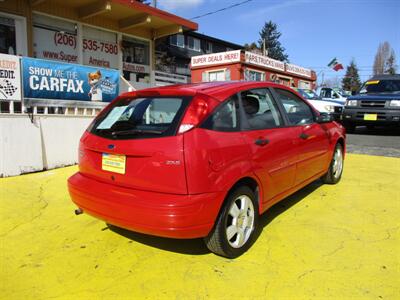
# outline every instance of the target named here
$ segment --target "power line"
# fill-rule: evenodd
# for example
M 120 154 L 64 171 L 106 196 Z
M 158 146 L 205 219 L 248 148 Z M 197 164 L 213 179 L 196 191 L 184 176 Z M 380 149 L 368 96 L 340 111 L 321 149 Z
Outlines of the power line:
M 207 16 L 212 15 L 216 13 L 220 12 L 236 7 L 252 1 L 254 0 L 244 0 L 246 1 L 239 2 L 223 8 L 210 12 L 191 18 L 191 20 L 198 19 Z

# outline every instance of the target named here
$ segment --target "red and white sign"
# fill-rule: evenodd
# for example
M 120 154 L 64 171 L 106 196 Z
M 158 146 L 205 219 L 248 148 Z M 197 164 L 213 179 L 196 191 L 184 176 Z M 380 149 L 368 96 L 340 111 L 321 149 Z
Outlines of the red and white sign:
M 241 51 L 239 50 L 234 50 L 236 51 L 232 51 L 217 53 L 205 55 L 197 56 L 191 58 L 191 67 L 207 66 L 212 65 L 224 64 L 229 63 L 240 62 L 240 55 Z
M 21 88 L 21 73 L 19 57 L 12 55 L 0 54 L 0 102 L 3 100 L 8 100 L 21 101 L 22 97 Z
M 311 70 L 309 69 L 304 68 L 296 65 L 290 64 L 285 64 L 286 66 L 286 72 L 289 73 L 297 75 L 306 77 L 311 78 Z
M 123 70 L 135 73 L 145 73 L 149 74 L 150 72 L 150 67 L 146 65 L 137 64 L 124 62 L 123 65 Z
M 285 70 L 285 65 L 283 62 L 261 55 L 250 52 L 245 52 L 245 61 L 246 63 L 254 65 L 276 70 L 283 71 Z

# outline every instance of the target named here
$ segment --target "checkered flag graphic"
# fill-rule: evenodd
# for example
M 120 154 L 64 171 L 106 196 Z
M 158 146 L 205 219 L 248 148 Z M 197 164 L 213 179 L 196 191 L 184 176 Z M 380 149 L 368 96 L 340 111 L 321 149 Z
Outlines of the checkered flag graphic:
M 0 82 L 0 91 L 4 94 L 10 97 L 16 92 L 18 88 L 13 85 L 9 80 L 6 79 Z

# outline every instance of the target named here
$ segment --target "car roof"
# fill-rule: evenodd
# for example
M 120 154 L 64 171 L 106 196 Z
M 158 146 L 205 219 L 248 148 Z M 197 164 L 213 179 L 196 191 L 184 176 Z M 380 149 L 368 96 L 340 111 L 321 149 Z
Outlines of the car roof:
M 239 91 L 254 88 L 258 88 L 275 87 L 290 90 L 289 88 L 283 85 L 267 81 L 224 81 L 220 81 L 216 82 L 196 83 L 164 86 L 145 89 L 132 92 L 126 94 L 123 96 L 143 96 L 155 94 L 164 95 L 182 95 L 193 96 L 197 94 L 205 94 L 213 97 L 221 101 L 233 94 Z
M 368 80 L 368 81 L 375 80 L 400 80 L 400 74 L 382 74 L 378 75 L 375 75 L 369 79 Z

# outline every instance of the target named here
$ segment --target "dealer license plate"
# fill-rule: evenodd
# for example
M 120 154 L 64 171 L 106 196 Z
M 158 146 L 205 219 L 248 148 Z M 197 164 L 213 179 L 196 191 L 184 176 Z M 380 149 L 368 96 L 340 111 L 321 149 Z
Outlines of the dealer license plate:
M 103 153 L 102 156 L 102 170 L 104 170 L 112 172 L 121 174 L 125 174 L 126 159 L 126 155 L 117 155 L 113 154 Z
M 377 119 L 377 114 L 364 114 L 364 120 L 371 121 L 376 121 Z

